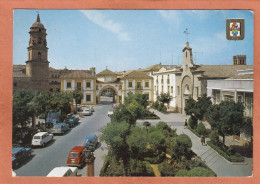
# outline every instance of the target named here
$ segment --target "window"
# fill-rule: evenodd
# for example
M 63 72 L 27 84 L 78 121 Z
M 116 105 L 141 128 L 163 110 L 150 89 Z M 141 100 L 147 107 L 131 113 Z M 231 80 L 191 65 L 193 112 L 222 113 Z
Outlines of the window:
M 197 87 L 195 88 L 197 97 L 199 96 L 199 88 Z
M 145 82 L 145 87 L 148 88 L 149 86 L 149 82 Z
M 91 83 L 90 82 L 86 82 L 86 86 L 87 88 L 91 88 Z
M 186 52 L 186 59 L 187 57 L 187 50 Z
M 137 82 L 137 87 L 136 85 L 137 89 L 141 89 L 141 82 Z
M 167 93 L 171 92 L 170 91 L 170 87 L 168 85 L 168 87 L 167 91 L 168 89 Z
M 171 83 L 170 82 L 170 79 L 168 74 L 167 80 L 167 84 Z
M 86 101 L 89 102 L 91 101 L 91 95 L 86 95 Z
M 98 85 L 96 85 L 96 90 L 98 90 Z
M 81 82 L 77 82 L 77 90 L 81 90 Z
M 173 86 L 171 86 L 171 93 L 173 93 Z
M 53 88 L 50 88 L 50 92 L 53 92 Z
M 41 52 L 38 52 L 38 59 L 41 60 L 42 56 L 41 57 Z
M 163 93 L 164 92 L 163 87 L 162 85 L 161 87 L 161 93 Z
M 180 88 L 181 87 L 177 86 L 177 94 L 180 95 Z
M 41 44 L 41 38 L 38 38 L 38 44 Z
M 132 82 L 129 82 L 128 85 L 130 87 L 132 87 Z
M 16 87 L 17 85 L 17 83 L 13 83 L 13 86 Z
M 71 88 L 71 82 L 67 82 L 67 88 Z

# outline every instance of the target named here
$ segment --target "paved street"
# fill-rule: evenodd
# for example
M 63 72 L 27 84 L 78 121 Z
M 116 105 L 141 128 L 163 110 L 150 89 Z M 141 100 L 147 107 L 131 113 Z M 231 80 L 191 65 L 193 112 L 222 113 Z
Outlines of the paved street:
M 235 164 L 227 161 L 223 157 L 218 155 L 215 151 L 208 146 L 202 146 L 199 138 L 195 135 L 189 130 L 188 129 L 184 129 L 184 123 L 185 119 L 188 119 L 188 117 L 184 115 L 178 113 L 174 113 L 164 114 L 152 109 L 151 111 L 154 111 L 156 115 L 160 116 L 160 120 L 147 120 L 153 125 L 160 121 L 163 121 L 170 125 L 173 129 L 177 129 L 177 134 L 181 134 L 183 133 L 187 135 L 191 138 L 192 142 L 192 150 L 199 156 L 200 156 L 203 161 L 216 173 L 218 177 L 238 176 L 240 177 L 247 176 L 251 176 L 252 174 L 252 165 L 253 159 L 251 158 L 246 158 L 244 163 L 239 164 Z M 137 121 L 141 124 L 146 120 L 139 121 L 141 120 Z
M 86 116 L 80 119 L 80 123 L 75 127 L 71 129 L 64 135 L 54 137 L 54 141 L 49 144 L 44 148 L 38 148 L 34 149 L 35 156 L 30 160 L 15 171 L 17 174 L 17 176 L 45 176 L 55 167 L 62 166 L 66 166 L 67 158 L 69 151 L 75 146 L 84 144 L 85 136 L 93 134 L 100 135 L 99 129 L 105 126 L 111 120 L 107 115 L 108 110 L 111 106 L 111 104 L 106 105 L 98 105 L 94 106 L 95 112 L 90 116 Z M 103 165 L 103 157 L 107 154 L 107 150 L 101 148 L 107 146 L 103 143 L 94 153 L 96 158 L 95 163 L 95 176 L 98 176 L 101 169 Z M 83 175 L 81 176 L 86 176 L 86 166 L 83 169 L 78 172 Z

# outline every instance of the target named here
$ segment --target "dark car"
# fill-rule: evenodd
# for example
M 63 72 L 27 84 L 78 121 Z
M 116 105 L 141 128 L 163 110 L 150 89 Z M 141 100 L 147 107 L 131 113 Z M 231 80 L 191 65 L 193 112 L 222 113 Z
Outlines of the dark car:
M 16 148 L 12 148 L 12 167 L 15 168 L 19 166 L 24 160 L 25 162 L 25 160 L 30 158 L 32 154 L 32 150 L 31 148 L 17 147 Z
M 70 116 L 68 117 L 64 120 L 64 124 L 65 122 L 68 126 L 69 124 L 69 127 L 73 127 L 74 126 L 78 123 L 79 119 L 79 118 L 74 116 Z

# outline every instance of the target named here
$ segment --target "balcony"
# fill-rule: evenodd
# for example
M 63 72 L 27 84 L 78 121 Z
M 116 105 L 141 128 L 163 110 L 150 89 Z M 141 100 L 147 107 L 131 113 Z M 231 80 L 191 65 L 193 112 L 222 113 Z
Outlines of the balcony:
M 135 86 L 135 89 L 138 90 L 143 90 L 143 87 L 141 86 Z

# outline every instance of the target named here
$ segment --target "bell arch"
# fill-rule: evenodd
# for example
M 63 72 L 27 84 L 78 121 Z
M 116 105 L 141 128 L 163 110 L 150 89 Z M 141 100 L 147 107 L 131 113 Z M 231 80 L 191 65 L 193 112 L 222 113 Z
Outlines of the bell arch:
M 119 94 L 117 89 L 113 86 L 109 85 L 106 85 L 100 89 L 99 92 L 98 96 L 97 97 L 97 103 L 101 103 L 101 96 L 103 91 L 107 89 L 112 89 L 114 92 L 115 90 L 116 98 L 115 100 L 113 96 L 113 100 L 117 103 L 119 103 Z

